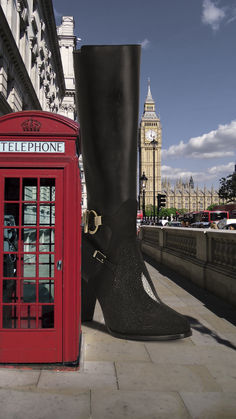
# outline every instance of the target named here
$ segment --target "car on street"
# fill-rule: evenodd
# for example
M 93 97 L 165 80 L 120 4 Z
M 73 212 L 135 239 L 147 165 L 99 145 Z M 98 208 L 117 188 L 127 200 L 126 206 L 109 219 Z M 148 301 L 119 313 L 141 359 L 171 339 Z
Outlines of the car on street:
M 236 223 L 232 223 L 225 225 L 223 228 L 223 230 L 227 230 L 234 231 L 236 232 Z
M 171 221 L 167 223 L 166 226 L 175 227 L 182 227 L 182 223 L 179 221 Z
M 219 221 L 217 225 L 218 229 L 230 229 L 229 227 L 230 225 L 234 226 L 236 225 L 236 221 L 235 217 L 234 219 L 230 218 L 232 219 L 224 219 Z
M 199 221 L 201 222 L 196 222 L 191 224 L 190 227 L 193 228 L 208 228 L 212 225 L 211 224 L 210 222 Z

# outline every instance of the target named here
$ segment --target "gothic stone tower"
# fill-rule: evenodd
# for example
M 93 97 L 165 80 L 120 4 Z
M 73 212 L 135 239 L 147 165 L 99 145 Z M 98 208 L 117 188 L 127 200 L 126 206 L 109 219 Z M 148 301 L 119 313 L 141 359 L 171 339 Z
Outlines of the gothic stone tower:
M 150 86 L 150 80 L 148 80 L 148 91 L 144 106 L 144 111 L 141 119 L 139 133 L 139 176 L 142 176 L 143 171 L 148 179 L 146 188 L 145 199 L 145 206 L 153 205 L 154 185 L 154 170 L 155 172 L 155 205 L 157 205 L 157 194 L 161 192 L 161 156 L 162 134 L 160 119 L 156 114 L 155 107 L 155 102 L 152 97 Z M 140 207 L 142 209 L 142 195 L 141 184 L 139 185 Z M 154 139 L 157 142 L 155 146 L 155 151 L 152 142 Z M 153 171 L 154 162 L 155 160 L 155 167 Z
M 73 52 L 76 47 L 76 38 L 74 34 L 74 25 L 75 25 L 73 16 L 63 16 L 61 25 L 57 27 L 57 31 L 63 69 L 65 81 L 66 90 L 64 98 L 60 108 L 59 113 L 76 121 L 75 93 L 74 69 L 73 64 Z

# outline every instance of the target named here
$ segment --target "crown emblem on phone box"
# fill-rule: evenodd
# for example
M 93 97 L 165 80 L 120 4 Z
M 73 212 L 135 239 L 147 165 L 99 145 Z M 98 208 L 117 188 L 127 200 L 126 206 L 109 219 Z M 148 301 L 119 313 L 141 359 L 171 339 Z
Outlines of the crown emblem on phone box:
M 41 125 L 41 124 L 38 120 L 34 119 L 28 119 L 21 124 L 23 131 L 31 131 L 36 132 L 40 131 Z

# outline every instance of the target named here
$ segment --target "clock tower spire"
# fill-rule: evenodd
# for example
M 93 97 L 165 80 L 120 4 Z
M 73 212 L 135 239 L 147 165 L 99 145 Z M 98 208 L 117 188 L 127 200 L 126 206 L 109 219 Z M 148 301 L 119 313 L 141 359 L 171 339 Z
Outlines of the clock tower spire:
M 145 194 L 145 205 L 146 207 L 154 204 L 157 205 L 157 194 L 161 192 L 161 156 L 162 134 L 160 119 L 156 112 L 155 102 L 152 97 L 150 79 L 148 79 L 148 86 L 146 99 L 144 105 L 144 111 L 141 119 L 139 133 L 139 171 L 140 177 L 143 171 L 148 179 Z M 141 190 L 142 186 L 140 182 L 139 197 L 140 195 L 140 209 L 143 205 L 142 200 L 143 194 Z
M 157 116 L 155 112 L 155 102 L 152 97 L 150 83 L 150 78 L 148 78 L 148 90 L 146 99 L 144 105 L 144 111 L 143 116 L 145 116 L 147 118 L 157 118 Z

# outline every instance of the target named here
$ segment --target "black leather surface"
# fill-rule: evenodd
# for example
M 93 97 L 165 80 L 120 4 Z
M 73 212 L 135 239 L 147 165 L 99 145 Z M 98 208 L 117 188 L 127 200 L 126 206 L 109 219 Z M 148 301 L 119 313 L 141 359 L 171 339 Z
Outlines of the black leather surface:
M 113 213 L 119 208 L 121 203 L 129 199 L 136 199 L 137 138 L 138 126 L 140 53 L 141 49 L 139 45 L 113 46 L 83 46 L 81 51 L 74 53 L 76 89 L 78 93 L 79 111 L 81 130 L 82 151 L 88 196 L 88 207 L 102 213 L 106 212 Z

